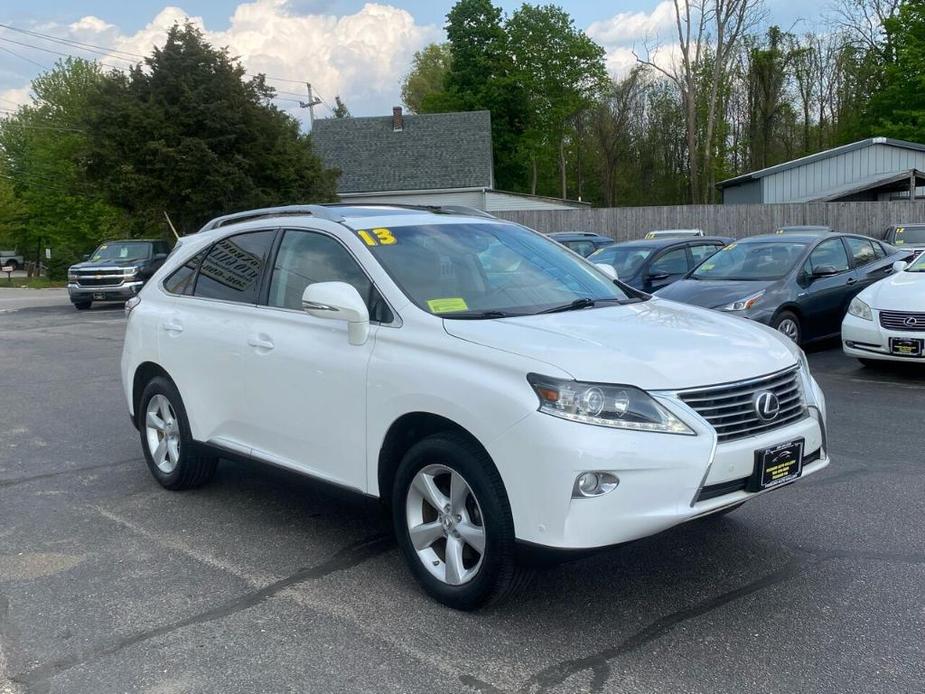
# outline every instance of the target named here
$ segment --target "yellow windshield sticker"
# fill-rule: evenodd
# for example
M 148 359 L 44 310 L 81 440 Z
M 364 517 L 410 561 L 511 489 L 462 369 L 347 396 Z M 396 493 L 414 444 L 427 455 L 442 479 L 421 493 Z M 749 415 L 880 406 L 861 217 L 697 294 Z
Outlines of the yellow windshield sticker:
M 731 250 L 737 247 L 737 242 L 734 242 L 726 246 L 721 250 Z
M 369 246 L 386 245 L 393 245 L 397 243 L 397 240 L 389 229 L 383 228 L 377 228 L 370 230 L 359 230 L 355 233 Z
M 448 313 L 469 310 L 464 298 L 446 298 L 432 299 L 427 301 L 427 305 L 432 313 Z
M 654 232 L 650 232 L 645 235 L 645 239 L 651 239 L 655 237 Z

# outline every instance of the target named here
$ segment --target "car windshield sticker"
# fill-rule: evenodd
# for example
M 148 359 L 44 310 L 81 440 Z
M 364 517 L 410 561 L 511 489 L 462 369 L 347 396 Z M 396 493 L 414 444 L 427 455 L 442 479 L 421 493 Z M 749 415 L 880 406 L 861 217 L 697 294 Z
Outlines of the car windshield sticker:
M 375 228 L 371 230 L 357 230 L 357 235 L 369 246 L 383 245 L 384 246 L 396 244 L 398 241 L 389 229 L 383 228 Z
M 468 306 L 463 298 L 455 297 L 457 298 L 441 298 L 428 300 L 427 305 L 432 313 L 448 313 L 468 310 Z

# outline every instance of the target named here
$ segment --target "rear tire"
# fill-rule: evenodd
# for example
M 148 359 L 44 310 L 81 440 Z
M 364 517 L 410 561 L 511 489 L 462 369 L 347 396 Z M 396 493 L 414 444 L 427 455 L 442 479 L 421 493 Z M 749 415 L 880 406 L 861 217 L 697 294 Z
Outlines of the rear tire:
M 82 301 L 80 302 L 74 302 L 74 306 L 76 310 L 80 311 L 87 310 L 91 308 L 92 302 L 90 301 Z
M 392 492 L 392 511 L 394 528 L 399 547 L 412 574 L 428 595 L 451 608 L 468 611 L 511 598 L 527 583 L 532 572 L 516 562 L 513 520 L 503 483 L 489 456 L 483 449 L 466 436 L 451 431 L 430 436 L 417 443 L 407 452 L 398 468 Z
M 177 388 L 169 379 L 159 376 L 152 379 L 143 391 L 136 414 L 139 432 L 146 462 L 153 476 L 165 489 L 180 490 L 198 487 L 208 482 L 214 474 L 218 457 L 203 452 L 192 438 L 186 412 Z
M 783 311 L 775 317 L 772 327 L 788 337 L 799 346 L 802 342 L 802 332 L 799 318 L 793 313 L 789 311 Z

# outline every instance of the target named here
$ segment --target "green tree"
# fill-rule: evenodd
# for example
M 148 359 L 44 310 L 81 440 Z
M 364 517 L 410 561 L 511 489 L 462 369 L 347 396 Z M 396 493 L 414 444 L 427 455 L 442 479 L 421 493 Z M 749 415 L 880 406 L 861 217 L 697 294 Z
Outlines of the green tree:
M 883 21 L 887 39 L 892 49 L 890 57 L 883 70 L 883 83 L 880 89 L 872 96 L 861 120 L 861 126 L 868 128 L 868 134 L 892 137 L 925 143 L 925 3 L 908 1 L 903 3 L 897 14 Z
M 537 162 L 544 152 L 555 152 L 559 175 L 559 191 L 562 197 L 567 197 L 566 145 L 574 130 L 574 119 L 589 108 L 605 93 L 609 82 L 604 62 L 604 50 L 576 27 L 568 13 L 554 5 L 536 6 L 525 4 L 507 21 L 508 46 L 514 66 L 512 73 L 517 83 L 524 86 L 531 118 L 524 138 L 525 148 L 532 163 L 532 192 L 536 192 L 537 178 Z
M 425 101 L 435 95 L 444 93 L 446 77 L 451 65 L 451 54 L 450 43 L 433 43 L 426 46 L 414 54 L 410 71 L 404 77 L 401 86 L 401 94 L 403 103 L 413 113 L 423 112 Z
M 125 234 L 125 219 L 120 211 L 106 202 L 102 191 L 87 178 L 86 164 L 89 142 L 85 122 L 91 110 L 90 95 L 109 79 L 95 63 L 77 59 L 66 59 L 32 82 L 33 102 L 0 124 L 0 150 L 4 159 L 0 172 L 12 185 L 20 221 L 13 224 L 6 233 L 27 259 L 36 260 L 43 256 L 43 248 L 50 247 L 55 258 L 72 259 L 88 251 L 103 238 Z
M 351 114 L 348 108 L 339 95 L 335 95 L 335 106 L 333 110 L 333 117 L 338 119 L 351 117 Z
M 235 210 L 286 203 L 334 200 L 336 171 L 325 170 L 312 150 L 310 136 L 300 135 L 297 121 L 269 103 L 273 92 L 261 76 L 247 78 L 243 67 L 225 51 L 210 47 L 198 29 L 188 23 L 170 28 L 165 45 L 127 75 L 115 75 L 92 93 L 92 109 L 86 125 L 90 136 L 89 172 L 113 203 L 129 213 L 139 233 L 162 228 L 163 212 L 167 211 L 180 230 L 190 232 L 212 217 Z

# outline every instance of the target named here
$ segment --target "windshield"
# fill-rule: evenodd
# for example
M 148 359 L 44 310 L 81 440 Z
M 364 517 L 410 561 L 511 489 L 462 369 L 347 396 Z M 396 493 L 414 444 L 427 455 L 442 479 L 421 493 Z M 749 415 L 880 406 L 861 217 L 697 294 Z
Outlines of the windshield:
M 691 277 L 700 280 L 770 280 L 779 279 L 788 274 L 805 251 L 806 244 L 797 242 L 765 242 L 756 241 L 730 244 L 712 256 L 692 273 Z
M 423 310 L 449 318 L 498 317 L 533 314 L 579 302 L 575 309 L 588 306 L 587 300 L 609 303 L 636 299 L 591 265 L 563 249 L 560 245 L 526 229 L 512 224 L 484 223 L 472 222 L 357 230 L 357 234 L 391 277 L 410 299 Z
M 633 276 L 652 254 L 655 249 L 643 247 L 611 247 L 597 252 L 588 259 L 594 262 L 606 263 L 613 266 L 620 278 Z
M 105 243 L 99 246 L 90 258 L 91 261 L 126 260 L 136 260 L 148 258 L 151 247 L 150 243 L 138 242 L 130 242 L 128 243 Z
M 917 244 L 915 245 L 925 244 L 925 226 L 907 226 L 905 227 L 899 227 L 895 230 L 894 235 L 893 245 L 900 246 L 906 244 Z

